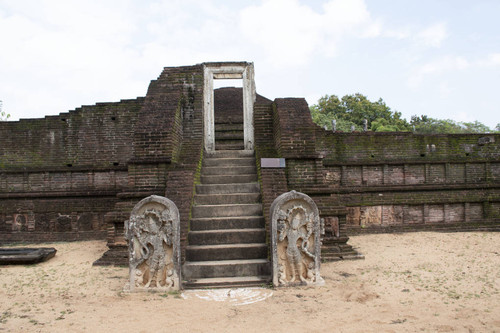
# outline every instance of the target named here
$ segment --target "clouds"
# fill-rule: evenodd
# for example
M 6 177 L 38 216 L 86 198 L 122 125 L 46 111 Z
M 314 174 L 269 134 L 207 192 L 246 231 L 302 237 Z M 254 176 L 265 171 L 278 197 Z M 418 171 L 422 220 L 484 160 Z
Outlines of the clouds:
M 425 79 L 430 76 L 434 76 L 442 74 L 447 72 L 464 70 L 470 66 L 470 63 L 464 57 L 458 56 L 453 56 L 447 55 L 431 60 L 431 61 L 415 67 L 413 70 L 413 74 L 409 77 L 409 85 L 414 88 L 420 86 Z
M 73 101 L 78 101 L 82 104 L 95 102 L 96 97 L 105 99 L 112 97 L 117 98 L 118 91 L 113 91 L 113 82 L 110 77 L 133 84 L 130 80 L 130 73 L 124 70 L 138 54 L 128 46 L 134 27 L 133 23 L 127 19 L 127 11 L 114 11 L 110 2 L 105 6 L 100 2 L 51 1 L 33 2 L 20 1 L 3 4 L 4 11 L 0 19 L 0 42 L 4 47 L 0 55 L 2 82 L 0 89 L 1 98 L 14 116 L 29 116 L 57 113 L 80 106 Z M 100 84 L 109 84 L 109 92 L 103 93 Z M 37 99 L 26 99 L 27 95 L 32 96 Z M 61 109 L 50 110 L 49 107 Z
M 381 97 L 406 116 L 416 113 L 415 104 L 432 116 L 434 105 L 457 108 L 452 102 L 463 96 L 474 95 L 480 88 L 469 85 L 466 81 L 483 82 L 486 87 L 477 93 L 485 110 L 495 110 L 496 101 L 485 94 L 493 95 L 489 89 L 500 84 L 500 50 L 494 27 L 499 27 L 494 14 L 500 7 L 487 1 L 481 2 L 481 11 L 468 10 L 469 3 L 454 5 L 424 1 L 412 6 L 375 0 L 273 0 L 229 2 L 218 0 L 146 0 L 141 2 L 130 0 L 85 1 L 63 0 L 30 0 L 10 1 L 0 0 L 0 99 L 12 117 L 38 117 L 67 111 L 85 104 L 144 96 L 150 80 L 158 76 L 163 66 L 189 65 L 202 62 L 238 60 L 255 62 L 258 93 L 271 98 L 289 96 L 307 96 L 312 104 L 323 94 L 363 93 L 374 99 Z M 488 30 L 478 30 L 482 22 L 488 22 Z M 464 22 L 474 22 L 471 26 L 464 27 Z
M 139 3 L 132 1 L 45 1 L 30 1 L 0 2 L 0 31 L 9 32 L 0 34 L 0 43 L 7 46 L 0 54 L 0 97 L 13 116 L 30 117 L 58 113 L 85 104 L 144 95 L 149 80 L 157 75 L 163 66 L 183 65 L 209 61 L 247 60 L 256 62 L 263 68 L 270 66 L 282 71 L 301 65 L 310 66 L 317 55 L 331 56 L 336 53 L 340 42 L 348 35 L 369 35 L 374 33 L 369 14 L 363 0 L 333 0 L 322 3 L 321 10 L 315 11 L 305 3 L 294 0 L 270 0 L 254 5 L 227 7 L 219 2 L 188 0 L 158 0 Z M 28 103 L 24 97 L 28 90 L 37 100 Z
M 493 54 L 483 55 L 480 59 L 470 60 L 465 57 L 454 55 L 456 56 L 448 55 L 442 56 L 435 58 L 430 61 L 417 66 L 413 70 L 413 72 L 410 76 L 408 82 L 410 86 L 414 88 L 418 87 L 428 78 L 442 77 L 451 72 L 456 73 L 467 71 L 465 70 L 476 72 L 480 70 L 493 70 L 498 67 L 500 69 L 500 53 L 491 53 Z
M 500 53 L 491 53 L 484 59 L 479 60 L 477 63 L 478 66 L 486 68 L 490 68 L 500 67 Z
M 322 7 L 323 11 L 315 11 L 310 7 L 296 0 L 267 0 L 258 5 L 250 6 L 240 11 L 242 34 L 247 37 L 250 42 L 262 48 L 268 61 L 277 66 L 288 66 L 294 64 L 303 64 L 310 63 L 314 54 L 334 55 L 342 38 L 351 34 L 360 36 L 377 34 L 376 27 L 371 21 L 370 16 L 363 0 L 333 0 L 325 2 Z
M 430 26 L 421 31 L 416 34 L 416 41 L 424 46 L 431 47 L 440 47 L 442 43 L 448 36 L 446 24 L 441 22 L 442 23 L 437 23 Z

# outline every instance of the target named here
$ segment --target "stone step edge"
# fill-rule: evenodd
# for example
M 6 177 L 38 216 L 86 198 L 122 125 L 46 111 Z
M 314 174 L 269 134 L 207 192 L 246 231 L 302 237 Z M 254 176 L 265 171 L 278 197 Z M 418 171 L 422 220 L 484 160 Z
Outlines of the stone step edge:
M 200 221 L 219 220 L 225 220 L 244 219 L 258 218 L 261 219 L 265 217 L 262 215 L 254 215 L 252 216 L 244 216 L 224 217 L 208 217 L 196 218 L 192 218 L 189 220 L 194 221 L 192 220 Z M 232 229 L 227 229 L 230 230 Z
M 239 151 L 242 151 L 240 152 L 249 153 L 254 153 L 254 150 L 252 149 L 243 149 Z M 218 152 L 235 152 L 231 150 L 224 151 L 226 150 L 221 150 Z M 210 151 L 205 152 L 208 154 L 210 154 Z
M 228 232 L 232 232 L 232 233 L 236 232 L 240 233 L 251 232 L 260 232 L 265 231 L 265 228 L 248 228 L 246 229 L 221 229 L 209 230 L 189 231 L 190 234 L 212 234 Z
M 199 285 L 202 286 L 206 285 L 210 287 L 207 288 L 202 288 L 200 289 L 221 288 L 227 288 L 231 286 L 237 286 L 242 289 L 247 284 L 251 285 L 255 288 L 255 284 L 262 284 L 267 285 L 272 279 L 272 277 L 264 275 L 265 276 L 254 276 L 232 277 L 205 278 L 194 278 L 190 280 L 184 280 L 183 283 L 192 290 L 198 288 L 191 288 Z
M 262 193 L 259 191 L 255 190 L 251 192 L 240 192 L 220 193 L 207 193 L 209 194 L 201 193 L 197 193 L 193 196 L 200 198 L 206 198 L 211 196 L 213 197 L 218 196 L 218 197 L 243 196 L 252 196 L 259 195 Z
M 256 173 L 244 174 L 238 174 L 232 175 L 234 174 L 216 175 L 208 175 L 203 173 L 203 171 L 202 169 L 201 176 L 204 177 L 221 177 L 221 176 L 225 177 L 242 176 L 254 176 L 258 175 Z M 220 183 L 225 185 L 228 184 L 232 184 L 230 183 Z M 240 184 L 242 183 L 238 183 L 236 184 Z
M 260 203 L 253 203 L 249 204 L 228 204 L 210 205 L 203 205 L 195 204 L 194 203 L 193 208 L 195 207 L 216 208 L 228 207 L 229 208 L 239 206 L 244 206 L 248 207 L 249 206 L 254 206 L 258 205 L 262 206 L 262 204 Z M 247 217 L 246 214 L 245 217 Z
M 183 266 L 185 267 L 188 266 L 220 266 L 229 265 L 227 266 L 242 264 L 268 264 L 271 262 L 267 259 L 238 259 L 234 260 L 226 260 L 204 261 L 186 261 Z
M 256 170 L 256 166 L 254 165 L 247 165 L 249 166 L 241 165 L 225 165 L 221 166 L 203 166 L 202 169 L 202 174 L 204 169 L 242 169 L 247 168 L 245 169 L 251 168 L 255 168 Z
M 251 196 L 260 195 L 260 191 L 256 191 L 252 192 L 245 192 L 225 193 L 221 193 L 201 194 L 195 194 L 195 202 L 197 198 L 204 199 L 202 198 L 215 197 L 229 197 L 234 196 L 238 197 Z M 259 202 L 261 201 L 257 202 L 255 203 L 261 203 Z
M 228 244 L 208 245 L 188 245 L 185 249 L 200 250 L 218 249 L 241 248 L 262 247 L 267 247 L 267 243 L 232 243 Z
M 251 157 L 249 156 L 247 157 L 204 157 L 204 160 L 218 160 L 222 161 L 235 160 L 245 160 L 254 162 L 255 161 L 255 157 Z
M 229 281 L 245 281 L 262 279 L 266 279 L 270 280 L 272 276 L 268 276 L 265 275 L 261 276 L 251 276 L 233 277 L 229 277 L 209 278 L 196 278 L 189 281 L 198 281 L 213 282 L 222 280 Z
M 236 185 L 240 186 L 247 185 L 256 185 L 256 184 L 260 186 L 259 182 L 255 181 L 256 182 L 237 183 L 231 183 L 213 184 L 206 184 L 200 183 L 202 184 L 196 184 L 196 186 L 209 187 L 211 186 L 212 187 L 224 185 Z M 236 193 L 247 193 L 247 192 L 233 192 Z M 249 192 L 248 193 L 252 193 L 253 192 Z
M 219 157 L 218 155 L 228 154 L 232 155 L 236 158 L 241 157 L 255 157 L 254 152 L 254 150 L 241 149 L 239 150 L 225 150 L 221 149 L 221 150 L 208 151 L 204 153 L 204 158 L 215 158 Z
M 234 175 L 203 175 L 202 173 L 201 178 L 201 182 L 202 181 L 201 185 L 236 185 L 247 184 L 249 179 L 244 179 L 247 178 L 251 178 L 250 180 L 254 179 L 252 178 L 257 178 L 257 174 L 246 174 L 242 175 L 238 174 Z M 243 178 L 243 182 L 239 183 L 233 181 L 238 181 L 233 179 L 232 182 L 227 182 L 226 183 L 224 179 L 219 179 L 220 182 L 216 182 L 212 183 L 210 182 L 218 179 L 215 177 L 225 177 L 223 178 L 239 177 Z M 207 182 L 202 182 L 205 181 Z

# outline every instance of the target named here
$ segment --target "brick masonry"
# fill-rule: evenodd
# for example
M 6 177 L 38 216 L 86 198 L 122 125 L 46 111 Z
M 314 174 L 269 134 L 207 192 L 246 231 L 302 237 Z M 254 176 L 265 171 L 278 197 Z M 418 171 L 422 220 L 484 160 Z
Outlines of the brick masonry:
M 112 252 L 100 264 L 123 263 L 125 242 L 123 235 L 124 222 L 137 202 L 151 194 L 165 195 L 178 206 L 181 217 L 181 246 L 184 254 L 194 187 L 198 181 L 203 153 L 203 65 L 167 68 L 152 82 L 145 97 L 113 103 L 100 103 L 41 119 L 27 119 L 15 122 L 0 122 L 0 242 L 77 240 L 94 238 L 106 239 Z M 325 223 L 324 253 L 336 257 L 350 252 L 347 234 L 367 232 L 394 232 L 418 230 L 500 230 L 500 134 L 420 135 L 409 133 L 334 133 L 323 130 L 312 122 L 306 100 L 299 98 L 280 98 L 273 101 L 258 95 L 254 110 L 255 149 L 265 217 L 269 224 L 269 208 L 274 199 L 283 192 L 294 190 L 306 193 L 317 203 Z M 241 121 L 241 88 L 223 88 L 215 91 L 216 120 L 234 122 Z M 287 168 L 260 168 L 260 158 L 285 158 Z

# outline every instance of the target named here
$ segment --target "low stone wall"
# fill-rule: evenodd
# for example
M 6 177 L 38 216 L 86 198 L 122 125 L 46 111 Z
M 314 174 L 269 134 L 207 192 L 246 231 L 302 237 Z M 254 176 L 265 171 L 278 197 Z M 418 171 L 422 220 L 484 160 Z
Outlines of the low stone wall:
M 100 239 L 104 241 L 106 236 L 106 231 L 80 231 L 78 232 L 32 232 L 28 233 L 24 232 L 17 232 L 7 233 L 3 234 L 0 240 L 0 245 L 4 244 L 19 243 L 41 243 L 64 242 L 73 241 L 96 240 Z

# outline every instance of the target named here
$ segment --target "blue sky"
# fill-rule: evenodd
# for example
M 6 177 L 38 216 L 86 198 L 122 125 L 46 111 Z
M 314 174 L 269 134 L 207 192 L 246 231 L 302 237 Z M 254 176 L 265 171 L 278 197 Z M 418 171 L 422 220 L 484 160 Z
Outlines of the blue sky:
M 208 61 L 251 61 L 255 64 L 257 92 L 271 99 L 282 97 L 305 97 L 310 105 L 326 94 L 344 95 L 359 92 L 374 100 L 381 98 L 394 110 L 400 111 L 408 120 L 412 115 L 425 114 L 432 117 L 468 121 L 478 120 L 493 128 L 500 122 L 500 105 L 499 100 L 500 75 L 500 0 L 459 1 L 361 0 L 301 1 L 295 0 L 239 1 L 192 0 L 172 1 L 105 1 L 0 0 L 0 99 L 13 120 L 20 118 L 36 118 L 68 111 L 83 105 L 144 96 L 150 81 L 159 75 L 164 66 L 190 65 Z

